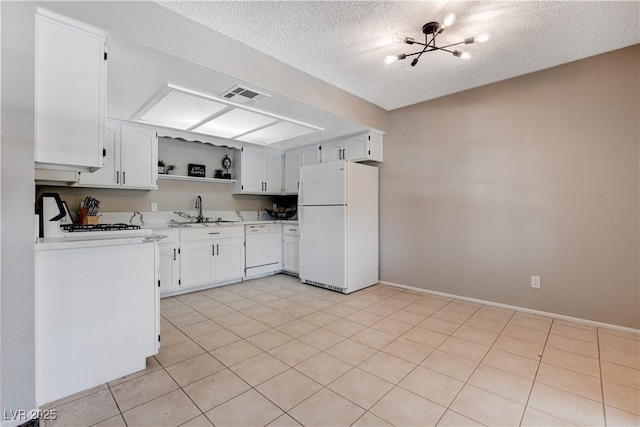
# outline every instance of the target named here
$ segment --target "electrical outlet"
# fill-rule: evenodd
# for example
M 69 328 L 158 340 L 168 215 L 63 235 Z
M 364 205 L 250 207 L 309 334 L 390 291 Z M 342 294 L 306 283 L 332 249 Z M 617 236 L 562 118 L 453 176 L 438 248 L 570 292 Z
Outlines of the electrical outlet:
M 157 203 L 151 203 L 151 208 L 150 206 L 151 212 L 157 212 L 158 206 L 157 208 Z
M 540 276 L 531 276 L 531 287 L 534 288 L 540 288 L 541 282 Z

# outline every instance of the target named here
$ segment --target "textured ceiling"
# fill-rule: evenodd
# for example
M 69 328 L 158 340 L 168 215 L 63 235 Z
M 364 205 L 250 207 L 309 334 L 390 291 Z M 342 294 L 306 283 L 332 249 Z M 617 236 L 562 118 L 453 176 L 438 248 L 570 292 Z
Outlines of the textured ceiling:
M 435 1 L 431 2 L 391 1 L 168 1 L 160 4 L 188 18 L 381 107 L 390 110 L 639 43 L 640 39 L 640 2 L 508 1 Z M 457 22 L 437 38 L 440 46 L 485 32 L 492 32 L 492 39 L 486 44 L 474 44 L 460 47 L 472 54 L 472 60 L 465 61 L 443 52 L 425 53 L 416 67 L 410 67 L 410 59 L 387 65 L 382 62 L 386 55 L 414 52 L 419 49 L 409 45 L 390 43 L 394 31 L 424 42 L 421 26 L 428 21 L 442 21 L 448 12 L 456 13 Z

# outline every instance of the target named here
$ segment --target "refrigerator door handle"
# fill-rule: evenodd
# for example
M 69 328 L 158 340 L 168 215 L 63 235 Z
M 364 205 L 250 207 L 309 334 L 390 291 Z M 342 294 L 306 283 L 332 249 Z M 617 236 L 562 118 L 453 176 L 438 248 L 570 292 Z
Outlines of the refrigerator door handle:
M 299 206 L 297 212 L 299 224 L 299 240 L 303 240 L 303 219 L 302 210 Z

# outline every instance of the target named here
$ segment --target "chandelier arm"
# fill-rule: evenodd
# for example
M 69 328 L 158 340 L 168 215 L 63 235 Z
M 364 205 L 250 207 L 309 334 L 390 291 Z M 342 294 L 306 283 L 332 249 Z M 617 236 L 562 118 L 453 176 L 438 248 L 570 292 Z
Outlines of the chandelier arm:
M 417 61 L 421 56 L 421 55 L 427 51 L 427 47 L 426 47 L 420 52 L 416 52 L 418 55 L 416 59 Z
M 440 48 L 436 48 L 438 47 L 434 48 L 426 49 L 425 50 L 408 54 L 405 54 L 405 58 L 406 57 L 417 55 L 421 55 L 422 53 L 429 52 L 436 50 L 440 50 Z
M 463 44 L 465 44 L 465 41 L 461 41 L 461 42 L 451 44 L 440 47 L 440 49 L 442 49 Z
M 425 36 L 426 42 L 427 40 L 426 46 L 429 46 L 436 47 L 435 42 L 435 41 L 437 34 L 433 33 L 432 36 L 431 40 L 428 40 L 428 35 L 425 35 Z
M 454 53 L 454 51 L 452 51 L 444 47 L 433 47 L 435 48 L 431 50 L 440 50 L 445 51 L 449 53 Z
M 421 42 L 415 41 L 411 43 L 414 44 L 422 46 L 429 47 L 429 45 Z

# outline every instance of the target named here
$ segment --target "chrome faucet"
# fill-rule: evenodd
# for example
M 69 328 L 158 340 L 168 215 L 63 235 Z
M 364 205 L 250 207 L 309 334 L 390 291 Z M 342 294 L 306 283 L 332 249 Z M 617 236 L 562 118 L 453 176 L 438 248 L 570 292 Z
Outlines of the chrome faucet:
M 204 222 L 204 218 L 202 210 L 202 199 L 200 195 L 199 194 L 196 198 L 195 204 L 195 208 L 199 210 L 198 211 L 197 222 L 200 223 Z

